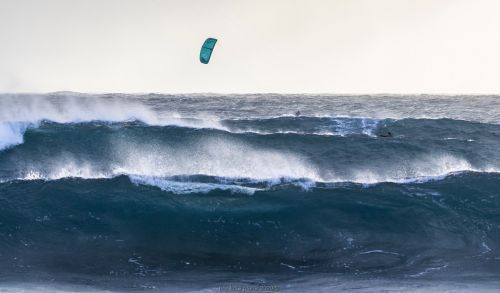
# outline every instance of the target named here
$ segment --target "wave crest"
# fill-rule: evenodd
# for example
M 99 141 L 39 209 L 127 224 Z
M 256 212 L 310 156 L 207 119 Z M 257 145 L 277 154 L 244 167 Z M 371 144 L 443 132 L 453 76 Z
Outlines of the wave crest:
M 467 172 L 487 172 L 500 173 L 498 169 L 491 167 L 477 168 L 466 160 L 447 154 L 425 156 L 399 165 L 387 166 L 381 168 L 376 166 L 352 168 L 342 175 L 335 175 L 335 170 L 320 172 L 319 168 L 297 155 L 277 153 L 269 150 L 261 150 L 243 145 L 236 142 L 226 142 L 214 140 L 197 149 L 185 149 L 181 150 L 161 148 L 150 149 L 141 147 L 119 149 L 121 162 L 104 166 L 88 162 L 78 162 L 71 158 L 59 158 L 56 163 L 42 169 L 30 168 L 19 180 L 56 180 L 66 178 L 101 179 L 126 175 L 134 184 L 155 186 L 165 191 L 178 194 L 195 193 L 205 193 L 215 189 L 226 190 L 238 193 L 252 194 L 256 191 L 292 185 L 304 190 L 309 190 L 314 187 L 335 187 L 337 183 L 374 184 L 391 182 L 403 184 L 410 183 L 423 183 L 435 180 L 441 180 L 451 175 Z

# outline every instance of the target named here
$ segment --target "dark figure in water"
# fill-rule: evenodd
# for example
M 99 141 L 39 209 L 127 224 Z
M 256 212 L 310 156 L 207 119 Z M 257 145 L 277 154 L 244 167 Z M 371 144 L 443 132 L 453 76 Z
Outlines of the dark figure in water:
M 390 132 L 385 133 L 387 134 L 380 134 L 379 137 L 393 137 L 392 133 Z
M 300 110 L 299 112 L 298 110 L 295 114 L 295 116 L 300 116 L 301 114 Z

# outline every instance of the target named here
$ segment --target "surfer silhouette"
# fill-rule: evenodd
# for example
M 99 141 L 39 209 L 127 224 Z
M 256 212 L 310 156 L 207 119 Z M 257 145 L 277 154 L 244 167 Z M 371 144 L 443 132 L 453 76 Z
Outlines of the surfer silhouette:
M 379 137 L 393 137 L 392 133 L 388 131 L 388 132 L 384 134 L 380 134 Z
M 300 110 L 299 112 L 298 110 L 295 114 L 295 116 L 300 116 L 301 114 Z

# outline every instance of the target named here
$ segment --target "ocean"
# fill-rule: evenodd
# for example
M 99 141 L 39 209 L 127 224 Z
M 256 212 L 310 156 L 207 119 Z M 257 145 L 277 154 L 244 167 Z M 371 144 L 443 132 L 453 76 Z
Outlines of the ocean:
M 0 94 L 0 292 L 111 292 L 134 291 L 173 292 L 390 292 L 493 292 L 500 289 L 500 96 L 366 95 L 288 95 L 268 94 L 234 95 L 89 94 L 60 92 L 48 94 Z M 391 131 L 392 137 L 379 136 Z

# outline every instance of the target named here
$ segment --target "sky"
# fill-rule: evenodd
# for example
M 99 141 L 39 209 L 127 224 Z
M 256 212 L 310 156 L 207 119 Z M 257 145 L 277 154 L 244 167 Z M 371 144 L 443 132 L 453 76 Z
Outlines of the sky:
M 57 91 L 147 93 L 301 93 L 490 94 L 500 94 L 500 1 L 494 0 L 0 0 L 0 92 L 48 92 Z M 198 55 L 201 45 L 207 36 L 219 39 L 209 65 L 200 64 Z

